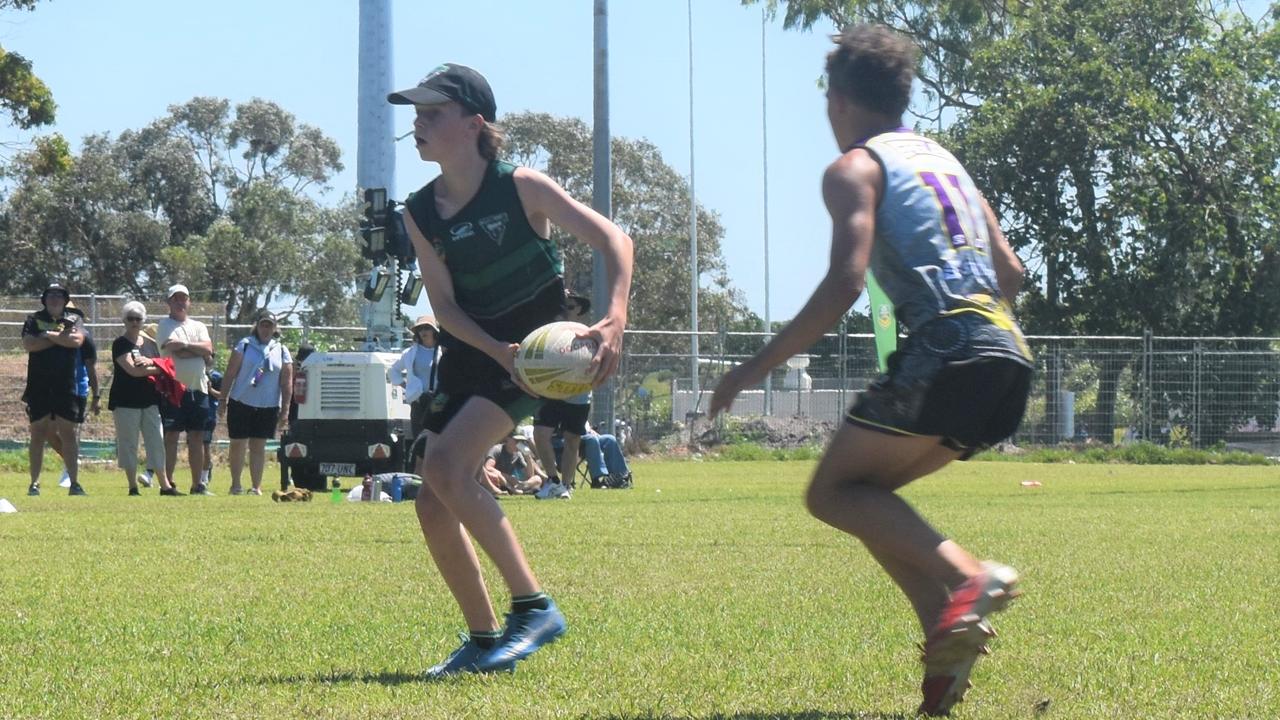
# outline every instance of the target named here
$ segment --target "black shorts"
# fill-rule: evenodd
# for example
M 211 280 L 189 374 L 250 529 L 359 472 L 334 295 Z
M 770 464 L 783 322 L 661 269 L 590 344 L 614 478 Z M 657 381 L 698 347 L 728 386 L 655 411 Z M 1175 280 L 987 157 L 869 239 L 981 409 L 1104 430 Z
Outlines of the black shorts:
M 279 416 L 279 407 L 258 408 L 233 400 L 227 400 L 227 412 L 226 425 L 229 439 L 270 439 L 274 438 Z
M 1031 369 L 1022 363 L 1002 357 L 981 357 L 960 361 L 950 361 L 930 355 L 895 353 L 889 358 L 889 370 L 860 395 L 846 415 L 846 421 L 858 426 L 890 434 L 908 436 L 940 436 L 945 446 L 961 451 L 964 460 L 1012 435 L 1017 429 L 1025 410 L 1031 383 Z
M 166 399 L 160 400 L 160 410 L 163 428 L 166 433 L 185 432 L 204 432 L 210 410 L 209 399 L 208 395 L 198 391 L 189 390 L 184 392 L 181 406 L 175 406 Z
M 28 389 L 23 396 L 29 421 L 35 422 L 51 415 L 65 419 L 77 424 L 83 423 L 86 415 L 87 399 L 65 390 L 32 390 Z
M 456 414 L 473 397 L 482 397 L 494 403 L 504 410 L 514 423 L 537 413 L 544 399 L 527 394 L 515 384 L 507 371 L 490 357 L 468 346 L 460 345 L 442 354 L 438 374 L 438 387 L 423 423 L 424 429 L 436 434 L 440 434 Z
M 550 427 L 553 432 L 561 431 L 581 436 L 585 434 L 587 422 L 590 410 L 590 403 L 574 404 L 559 400 L 545 400 L 534 421 L 534 426 Z

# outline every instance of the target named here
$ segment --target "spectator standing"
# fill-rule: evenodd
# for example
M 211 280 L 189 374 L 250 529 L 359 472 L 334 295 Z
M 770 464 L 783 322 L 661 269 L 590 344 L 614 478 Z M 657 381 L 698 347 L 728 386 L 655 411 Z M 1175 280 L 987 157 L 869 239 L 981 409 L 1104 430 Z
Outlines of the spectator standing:
M 27 495 L 36 496 L 40 495 L 39 478 L 42 467 L 46 436 L 53 432 L 59 437 L 70 479 L 69 495 L 86 495 L 78 480 L 78 441 L 74 428 L 83 418 L 84 406 L 78 403 L 75 388 L 75 362 L 84 337 L 77 323 L 63 312 L 71 294 L 62 285 L 50 284 L 41 295 L 43 308 L 27 317 L 22 328 L 23 348 L 28 354 L 27 378 L 22 399 L 26 406 L 30 427 L 29 459 L 31 480 Z
M 290 352 L 275 336 L 277 324 L 275 315 L 264 309 L 257 314 L 253 332 L 235 344 L 223 380 L 223 401 L 219 411 L 226 414 L 228 434 L 230 439 L 229 462 L 232 477 L 231 494 L 237 495 L 242 493 L 241 479 L 246 446 L 248 450 L 251 483 L 250 494 L 260 495 L 265 461 L 265 445 L 286 424 L 292 396 L 293 367 Z
M 147 378 L 161 373 L 154 363 L 157 352 L 154 342 L 146 342 L 141 330 L 146 319 L 145 305 L 132 300 L 123 307 L 124 333 L 113 341 L 111 348 L 113 375 L 107 408 L 112 412 L 116 435 L 117 464 L 125 473 L 131 497 L 140 495 L 138 475 L 138 438 L 141 433 L 148 469 L 164 467 L 165 453 L 162 423 L 159 411 L 160 398 L 153 384 Z M 164 474 L 160 472 L 161 496 L 182 495 Z M 150 481 L 144 481 L 143 485 L 150 486 Z
M 419 317 L 411 328 L 415 342 L 404 351 L 390 369 L 391 382 L 405 388 L 404 401 L 411 406 L 411 431 L 414 439 L 424 430 L 424 424 L 435 389 L 435 365 L 439 353 L 438 344 L 439 328 L 434 317 L 424 315 Z
M 97 349 L 91 333 L 86 326 L 84 312 L 72 300 L 68 300 L 64 309 L 64 316 L 74 320 L 85 338 L 76 357 L 76 390 L 77 402 L 80 407 L 80 421 L 74 424 L 78 439 L 82 427 L 90 411 L 96 417 L 100 412 L 100 387 L 97 369 Z M 47 438 L 48 443 L 60 456 L 63 452 L 61 441 L 57 434 L 51 431 Z M 64 468 L 59 484 L 61 488 L 70 488 L 71 481 L 64 457 Z
M 575 470 L 579 461 L 579 449 L 580 441 L 586 430 L 588 418 L 590 414 L 591 390 L 580 395 L 563 400 L 545 400 L 535 417 L 533 437 L 535 449 L 540 460 L 550 472 L 550 479 L 536 494 L 536 499 L 568 499 L 573 485 Z M 566 292 L 564 311 L 561 316 L 563 320 L 577 322 L 589 321 L 591 303 L 587 297 Z M 553 442 L 553 435 L 559 435 L 562 440 L 560 460 L 557 466 Z
M 168 289 L 167 296 L 170 314 L 158 322 L 156 340 L 162 355 L 173 359 L 177 379 L 187 387 L 180 406 L 174 405 L 167 399 L 162 399 L 161 408 L 166 454 L 165 472 L 170 483 L 174 485 L 179 437 L 185 432 L 187 436 L 188 459 L 192 480 L 191 495 L 212 495 L 200 479 L 204 466 L 203 435 L 209 411 L 209 385 L 205 370 L 205 359 L 213 355 L 212 342 L 205 324 L 189 317 L 190 293 L 185 285 L 175 284 Z

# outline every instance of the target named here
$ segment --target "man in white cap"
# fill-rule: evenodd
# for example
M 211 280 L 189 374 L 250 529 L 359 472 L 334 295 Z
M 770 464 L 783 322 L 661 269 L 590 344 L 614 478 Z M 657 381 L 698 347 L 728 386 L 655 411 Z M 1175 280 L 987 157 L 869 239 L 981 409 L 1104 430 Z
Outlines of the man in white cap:
M 169 316 L 158 321 L 156 340 L 162 356 L 172 358 L 178 380 L 188 387 L 180 407 L 165 399 L 161 400 L 161 414 L 163 423 L 166 458 L 166 473 L 170 482 L 174 485 L 179 435 L 187 433 L 188 459 L 192 476 L 191 495 L 212 495 L 200 477 L 205 464 L 203 439 L 205 426 L 210 410 L 209 401 L 209 383 L 205 370 L 205 359 L 213 355 L 212 340 L 204 323 L 189 317 L 190 293 L 185 285 L 175 284 L 169 288 L 166 296 L 170 310 Z

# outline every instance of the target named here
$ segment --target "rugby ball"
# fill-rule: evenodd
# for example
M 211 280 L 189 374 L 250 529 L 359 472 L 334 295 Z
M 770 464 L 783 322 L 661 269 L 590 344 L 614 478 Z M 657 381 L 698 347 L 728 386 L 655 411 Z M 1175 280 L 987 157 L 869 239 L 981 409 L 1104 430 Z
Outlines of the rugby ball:
M 587 326 L 574 322 L 555 322 L 535 329 L 521 342 L 514 365 L 517 378 L 540 396 L 552 399 L 568 399 L 591 390 L 594 377 L 591 362 L 598 348 L 594 339 L 577 339 L 576 335 L 587 331 Z

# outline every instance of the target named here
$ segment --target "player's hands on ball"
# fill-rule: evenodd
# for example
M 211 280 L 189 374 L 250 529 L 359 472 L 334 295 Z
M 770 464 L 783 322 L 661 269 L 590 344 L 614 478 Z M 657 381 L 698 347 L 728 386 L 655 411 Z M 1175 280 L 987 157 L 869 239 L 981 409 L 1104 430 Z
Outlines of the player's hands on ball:
M 508 373 L 512 381 L 524 392 L 529 395 L 537 397 L 539 395 L 526 385 L 520 378 L 518 374 L 515 370 L 515 360 L 520 348 L 520 344 L 516 343 L 509 343 L 503 352 L 499 353 L 495 358 Z
M 589 328 L 587 332 L 578 335 L 578 339 L 590 339 L 597 343 L 597 350 L 592 361 L 594 372 L 593 386 L 599 386 L 617 370 L 621 359 L 623 336 L 623 326 L 612 318 L 607 316 L 599 322 Z

